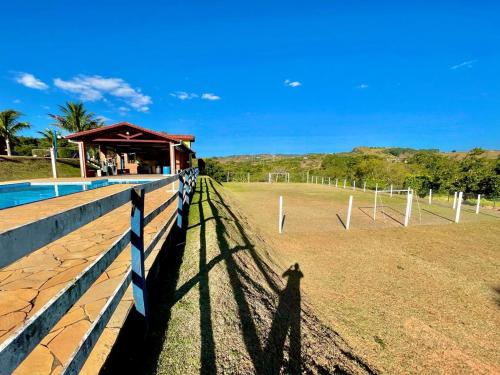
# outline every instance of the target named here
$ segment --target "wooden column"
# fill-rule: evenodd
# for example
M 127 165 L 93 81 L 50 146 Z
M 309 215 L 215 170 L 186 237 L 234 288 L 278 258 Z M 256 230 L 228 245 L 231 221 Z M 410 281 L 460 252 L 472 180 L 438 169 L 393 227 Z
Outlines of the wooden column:
M 86 178 L 87 176 L 86 168 L 86 164 L 85 147 L 84 142 L 78 142 L 79 157 L 80 165 L 81 176 L 82 178 Z
M 176 174 L 176 170 L 175 155 L 175 148 L 174 143 L 170 143 L 170 160 L 171 174 Z

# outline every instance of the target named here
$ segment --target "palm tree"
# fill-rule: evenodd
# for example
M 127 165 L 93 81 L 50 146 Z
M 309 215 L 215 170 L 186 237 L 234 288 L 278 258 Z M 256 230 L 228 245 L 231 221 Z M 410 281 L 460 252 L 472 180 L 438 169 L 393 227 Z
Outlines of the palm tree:
M 39 134 L 51 144 L 55 143 L 54 142 L 54 131 L 49 128 L 46 128 L 46 129 L 36 132 Z M 58 131 L 56 131 L 56 137 L 58 137 L 60 136 L 60 132 Z
M 49 114 L 56 122 L 53 124 L 72 133 L 83 131 L 103 126 L 103 122 L 95 116 L 95 114 L 86 110 L 83 103 L 68 102 L 64 105 L 60 105 L 59 108 L 62 113 L 61 115 L 53 114 Z
M 19 122 L 18 120 L 22 115 L 21 113 L 12 109 L 8 109 L 0 112 L 0 134 L 5 140 L 7 155 L 11 157 L 11 142 L 15 137 L 16 133 L 20 130 L 30 128 L 30 124 L 26 122 Z

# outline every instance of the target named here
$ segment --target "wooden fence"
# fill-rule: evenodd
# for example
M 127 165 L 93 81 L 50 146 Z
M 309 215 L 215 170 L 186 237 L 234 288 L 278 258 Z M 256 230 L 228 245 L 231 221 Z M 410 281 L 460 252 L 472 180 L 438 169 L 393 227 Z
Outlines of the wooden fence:
M 75 207 L 68 210 L 0 233 L 0 247 L 1 251 L 0 268 L 4 267 L 121 206 L 129 202 L 132 203 L 130 226 L 114 243 L 90 264 L 68 285 L 60 291 L 38 311 L 26 321 L 22 327 L 0 345 L 0 375 L 12 373 L 88 289 L 120 254 L 130 241 L 131 247 L 131 264 L 119 284 L 82 339 L 79 345 L 63 368 L 63 373 L 76 375 L 82 367 L 131 282 L 136 311 L 148 318 L 147 292 L 144 261 L 161 239 L 172 222 L 177 217 L 177 227 L 182 229 L 184 222 L 186 209 L 189 205 L 198 175 L 198 169 L 188 169 L 177 175 L 133 187 L 98 200 Z M 179 180 L 179 191 L 144 217 L 144 200 L 146 194 Z M 177 210 L 167 219 L 146 249 L 144 247 L 144 227 L 177 200 Z

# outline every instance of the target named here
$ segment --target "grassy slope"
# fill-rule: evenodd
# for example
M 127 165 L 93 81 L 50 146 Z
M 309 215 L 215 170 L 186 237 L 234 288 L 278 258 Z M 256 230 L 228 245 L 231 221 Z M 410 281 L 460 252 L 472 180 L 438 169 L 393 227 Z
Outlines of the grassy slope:
M 9 158 L 4 156 L 0 156 L 0 181 L 9 181 L 27 179 L 44 178 L 48 178 L 52 177 L 52 173 L 50 159 L 41 158 L 15 157 Z M 59 177 L 80 177 L 79 161 L 71 159 L 59 159 L 57 165 L 58 173 Z
M 228 200 L 223 188 L 207 178 L 201 178 L 189 213 L 189 226 L 183 259 L 167 332 L 156 370 L 159 374 L 191 374 L 200 373 L 277 374 L 281 370 L 287 373 L 300 373 L 300 367 L 311 373 L 332 373 L 336 370 L 342 369 L 351 373 L 364 373 L 371 372 L 337 334 L 320 323 L 308 307 L 307 303 L 301 299 L 299 286 L 290 282 L 286 285 L 275 270 L 284 271 L 287 267 L 278 267 L 271 259 L 269 246 L 252 232 L 251 227 Z
M 336 200 L 346 204 L 346 193 L 316 185 L 252 184 L 227 184 L 234 198 L 249 218 L 250 222 L 277 252 L 277 256 L 289 262 L 299 262 L 304 274 L 303 287 L 320 316 L 343 335 L 354 348 L 372 363 L 390 373 L 496 373 L 500 359 L 498 350 L 500 318 L 498 314 L 499 292 L 499 266 L 500 220 L 486 216 L 487 221 L 456 225 L 428 225 L 379 229 L 354 229 L 348 232 L 334 229 Z M 280 193 L 284 195 L 286 218 L 284 235 L 277 235 L 277 197 Z M 315 212 L 318 207 L 323 207 L 323 211 Z

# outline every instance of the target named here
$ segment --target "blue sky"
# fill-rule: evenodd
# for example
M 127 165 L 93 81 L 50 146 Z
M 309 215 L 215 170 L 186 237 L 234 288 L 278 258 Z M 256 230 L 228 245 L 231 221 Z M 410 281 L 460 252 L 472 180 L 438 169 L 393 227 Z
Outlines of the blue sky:
M 125 121 L 171 133 L 193 133 L 197 138 L 195 148 L 200 156 L 252 153 L 293 153 L 346 151 L 358 146 L 401 146 L 464 150 L 475 146 L 500 149 L 500 2 L 496 1 L 254 1 L 71 1 L 31 1 L 2 1 L 0 12 L 5 16 L 0 23 L 0 108 L 17 108 L 34 127 L 30 134 L 51 124 L 46 114 L 57 112 L 57 106 L 69 100 L 84 100 L 90 110 L 105 118 L 106 123 Z

